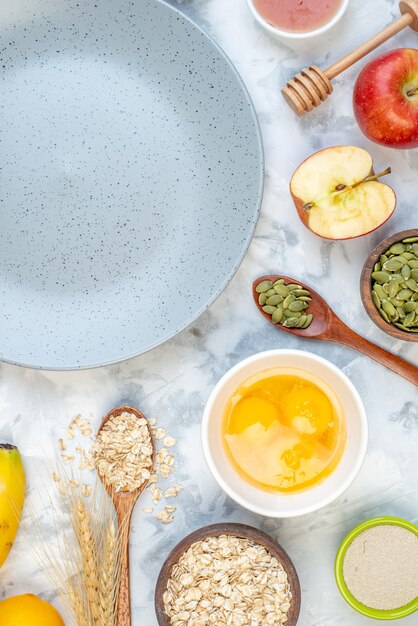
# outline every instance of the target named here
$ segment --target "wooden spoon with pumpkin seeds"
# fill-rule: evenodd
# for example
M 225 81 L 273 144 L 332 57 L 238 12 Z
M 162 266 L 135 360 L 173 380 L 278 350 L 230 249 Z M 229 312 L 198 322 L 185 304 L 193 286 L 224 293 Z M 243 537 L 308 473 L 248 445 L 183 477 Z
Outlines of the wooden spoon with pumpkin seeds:
M 324 340 L 348 346 L 364 354 L 418 386 L 418 367 L 383 349 L 369 341 L 349 328 L 334 312 L 324 299 L 310 287 L 301 282 L 287 276 L 273 275 L 266 275 L 256 280 L 253 285 L 253 296 L 257 307 L 261 313 L 269 322 L 287 332 L 303 338 Z M 274 312 L 268 312 L 262 308 L 267 306 L 263 303 L 264 297 L 259 302 L 261 293 L 269 293 L 275 283 L 277 287 L 281 284 L 290 287 L 289 293 L 295 290 L 300 293 L 304 291 L 309 292 L 308 300 L 301 300 L 308 305 L 301 311 L 294 311 L 306 316 L 312 314 L 309 325 L 303 327 L 289 326 L 279 322 L 275 323 L 272 319 Z M 282 289 L 282 296 L 287 297 Z

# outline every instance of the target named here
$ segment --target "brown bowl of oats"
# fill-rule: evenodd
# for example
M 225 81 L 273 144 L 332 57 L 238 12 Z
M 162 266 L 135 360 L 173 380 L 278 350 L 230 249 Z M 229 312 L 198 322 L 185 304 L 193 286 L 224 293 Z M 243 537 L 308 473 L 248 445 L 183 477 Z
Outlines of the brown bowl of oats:
M 272 537 L 253 527 L 231 523 L 224 523 L 204 527 L 190 534 L 179 543 L 169 555 L 162 568 L 156 585 L 155 598 L 156 615 L 160 626 L 206 626 L 227 623 L 236 626 L 251 626 L 256 623 L 265 626 L 296 626 L 300 612 L 301 594 L 298 576 L 291 560 L 285 551 Z

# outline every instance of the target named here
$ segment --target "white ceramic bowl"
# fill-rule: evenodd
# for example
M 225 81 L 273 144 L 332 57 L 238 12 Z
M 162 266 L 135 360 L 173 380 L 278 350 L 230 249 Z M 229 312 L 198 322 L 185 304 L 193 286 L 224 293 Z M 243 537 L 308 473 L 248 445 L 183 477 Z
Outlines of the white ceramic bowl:
M 244 360 L 227 372 L 217 384 L 207 402 L 203 416 L 202 431 L 203 449 L 209 468 L 215 479 L 224 491 L 241 506 L 261 515 L 277 518 L 295 517 L 312 512 L 325 506 L 341 495 L 349 486 L 358 474 L 366 454 L 368 437 L 368 426 L 366 412 L 360 397 L 354 386 L 341 370 L 328 361 L 309 352 L 283 349 L 268 351 L 256 354 Z M 265 491 L 254 486 L 239 476 L 227 456 L 222 438 L 222 421 L 226 403 L 235 389 L 251 376 L 259 372 L 277 367 L 296 368 L 315 375 L 331 387 L 341 403 L 346 418 L 347 440 L 343 455 L 336 469 L 318 485 L 300 492 L 289 494 Z
M 255 19 L 269 34 L 278 39 L 285 39 L 302 40 L 311 38 L 323 34 L 334 26 L 343 16 L 348 6 L 350 0 L 342 0 L 341 6 L 332 18 L 322 26 L 312 31 L 300 32 L 294 32 L 280 29 L 271 24 L 262 17 L 254 5 L 254 0 L 247 0 L 250 11 Z

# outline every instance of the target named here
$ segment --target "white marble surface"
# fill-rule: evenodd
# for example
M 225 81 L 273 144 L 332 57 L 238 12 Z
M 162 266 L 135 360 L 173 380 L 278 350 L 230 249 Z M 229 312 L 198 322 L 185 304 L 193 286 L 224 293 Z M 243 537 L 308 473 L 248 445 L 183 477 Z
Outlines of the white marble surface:
M 375 342 L 418 364 L 418 345 L 393 340 L 374 327 L 362 308 L 357 284 L 364 258 L 374 245 L 390 233 L 417 225 L 417 195 L 418 151 L 397 152 L 370 144 L 361 134 L 352 116 L 351 91 L 360 64 L 335 81 L 335 94 L 321 109 L 300 120 L 282 103 L 278 87 L 301 66 L 314 61 L 321 66 L 341 55 L 397 14 L 396 3 L 388 0 L 352 0 L 347 14 L 339 26 L 322 39 L 295 49 L 271 40 L 252 21 L 244 0 L 185 0 L 177 5 L 205 28 L 220 43 L 240 71 L 253 98 L 259 116 L 265 145 L 266 165 L 265 197 L 256 235 L 244 263 L 226 291 L 196 324 L 162 347 L 126 363 L 93 371 L 53 373 L 26 370 L 7 365 L 0 365 L 0 440 L 14 442 L 22 450 L 32 486 L 43 457 L 74 413 L 94 414 L 96 425 L 107 409 L 126 401 L 140 406 L 147 415 L 154 414 L 178 439 L 178 477 L 186 487 L 178 500 L 179 512 L 172 526 L 162 527 L 138 509 L 134 517 L 132 541 L 132 578 L 133 626 L 156 626 L 152 594 L 158 571 L 169 550 L 188 532 L 209 523 L 229 520 L 253 524 L 273 534 L 287 548 L 299 572 L 303 594 L 300 626 L 365 626 L 371 622 L 353 612 L 338 595 L 333 576 L 333 559 L 343 535 L 361 520 L 381 514 L 398 515 L 418 523 L 418 389 L 360 355 L 341 347 L 299 340 L 281 333 L 261 319 L 251 302 L 250 285 L 254 278 L 270 270 L 299 276 L 321 292 L 346 322 Z M 293 521 L 273 521 L 245 512 L 224 496 L 210 476 L 200 449 L 200 422 L 204 403 L 215 382 L 232 365 L 254 352 L 281 346 L 309 349 L 339 365 L 356 385 L 367 408 L 370 424 L 370 444 L 367 459 L 355 484 L 338 501 L 319 512 Z M 380 169 L 391 165 L 394 172 L 390 179 L 398 194 L 399 205 L 393 218 L 379 231 L 360 240 L 337 243 L 323 241 L 310 234 L 300 223 L 287 190 L 289 177 L 301 160 L 318 148 L 350 142 L 371 150 Z M 26 522 L 6 566 L 0 572 L 0 597 L 31 591 L 53 600 L 51 585 L 28 552 L 25 537 Z M 410 32 L 401 35 L 383 48 L 417 44 L 417 35 Z M 402 622 L 412 626 L 418 618 L 413 616 Z

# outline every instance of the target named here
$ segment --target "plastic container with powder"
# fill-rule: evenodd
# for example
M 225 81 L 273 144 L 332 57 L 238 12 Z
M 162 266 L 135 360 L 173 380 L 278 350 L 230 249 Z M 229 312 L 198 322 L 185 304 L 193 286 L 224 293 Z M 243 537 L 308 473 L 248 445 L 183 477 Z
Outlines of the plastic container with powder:
M 353 529 L 344 540 L 338 552 L 335 567 L 336 580 L 342 595 L 351 606 L 364 615 L 377 619 L 390 620 L 401 618 L 411 614 L 418 610 L 418 527 L 400 518 L 385 517 L 367 521 Z

